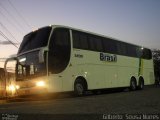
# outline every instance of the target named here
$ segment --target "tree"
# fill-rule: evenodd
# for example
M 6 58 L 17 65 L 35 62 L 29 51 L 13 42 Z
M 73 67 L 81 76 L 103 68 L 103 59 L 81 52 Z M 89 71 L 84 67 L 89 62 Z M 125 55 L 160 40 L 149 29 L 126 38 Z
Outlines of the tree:
M 155 84 L 156 84 L 160 85 L 160 50 L 154 49 L 152 52 L 153 56 L 154 66 L 155 80 Z

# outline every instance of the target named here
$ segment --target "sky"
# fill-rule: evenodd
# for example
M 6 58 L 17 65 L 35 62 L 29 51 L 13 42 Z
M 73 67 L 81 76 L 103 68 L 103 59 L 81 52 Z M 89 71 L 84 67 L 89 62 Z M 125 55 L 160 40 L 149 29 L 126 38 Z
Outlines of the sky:
M 8 38 L 16 43 L 17 47 L 21 43 L 24 35 L 38 28 L 49 25 L 53 24 L 58 25 L 63 25 L 81 29 L 100 34 L 118 39 L 127 42 L 135 44 L 140 45 L 153 49 L 160 49 L 160 0 L 0 0 L 0 31 L 4 33 Z M 0 58 L 6 58 L 12 55 L 17 53 L 18 48 L 12 45 L 7 45 L 4 38 L 0 34 Z M 3 67 L 1 60 L 0 67 Z

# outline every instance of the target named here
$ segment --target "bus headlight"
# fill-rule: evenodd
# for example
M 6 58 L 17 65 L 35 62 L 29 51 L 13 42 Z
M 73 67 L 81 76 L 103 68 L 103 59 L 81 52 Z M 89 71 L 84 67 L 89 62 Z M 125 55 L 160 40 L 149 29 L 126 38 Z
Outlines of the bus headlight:
M 8 88 L 9 91 L 15 91 L 16 89 L 14 85 L 10 85 Z
M 36 86 L 40 87 L 44 87 L 45 86 L 45 82 L 43 81 L 38 81 L 36 84 Z

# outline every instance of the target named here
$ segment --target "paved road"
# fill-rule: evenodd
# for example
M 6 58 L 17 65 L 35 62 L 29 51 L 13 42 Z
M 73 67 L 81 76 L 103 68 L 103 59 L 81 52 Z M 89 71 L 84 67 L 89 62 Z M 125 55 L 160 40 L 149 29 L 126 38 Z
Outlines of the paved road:
M 107 114 L 125 114 L 123 113 L 132 114 L 160 114 L 160 87 L 150 86 L 149 87 L 145 87 L 145 89 L 143 90 L 134 91 L 130 92 L 122 91 L 124 92 L 117 91 L 119 92 L 110 92 L 110 91 L 104 94 L 96 95 L 89 95 L 82 97 L 75 97 L 69 94 L 62 94 L 55 97 L 55 96 L 50 99 L 46 99 L 40 100 L 31 98 L 26 101 L 26 98 L 20 98 L 16 100 L 12 100 L 9 102 L 0 105 L 0 112 L 4 118 L 4 114 L 15 115 L 21 114 L 26 116 L 31 114 L 32 116 L 40 114 L 43 117 L 42 115 L 47 114 L 48 116 L 52 114 L 58 114 L 65 115 L 63 114 L 72 115 L 77 115 L 81 114 L 81 116 L 89 115 L 102 114 L 100 115 Z

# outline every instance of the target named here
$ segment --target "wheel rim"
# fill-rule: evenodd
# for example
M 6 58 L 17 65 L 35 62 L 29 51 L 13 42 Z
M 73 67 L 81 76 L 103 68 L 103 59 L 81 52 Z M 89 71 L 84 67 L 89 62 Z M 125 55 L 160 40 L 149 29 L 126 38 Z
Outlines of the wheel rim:
M 84 90 L 82 85 L 79 83 L 77 85 L 76 83 L 76 88 L 78 95 L 82 95 Z
M 142 89 L 144 85 L 142 81 L 140 84 L 140 88 Z
M 137 89 L 136 88 L 136 85 L 134 81 L 132 81 L 131 84 L 133 90 Z

